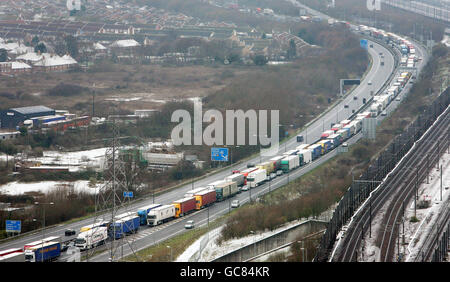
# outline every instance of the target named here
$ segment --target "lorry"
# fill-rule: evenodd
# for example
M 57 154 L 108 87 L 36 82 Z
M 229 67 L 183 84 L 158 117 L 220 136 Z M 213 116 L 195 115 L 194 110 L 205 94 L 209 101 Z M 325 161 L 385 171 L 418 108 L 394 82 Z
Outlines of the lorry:
M 274 171 L 274 167 L 272 162 L 264 162 L 262 163 L 257 165 L 256 167 L 260 169 L 264 169 L 266 170 L 266 174 L 269 175 Z
M 322 153 L 322 146 L 319 144 L 314 144 L 308 147 L 308 149 L 310 149 L 312 153 L 312 160 L 314 160 L 320 157 Z
M 283 172 L 286 173 L 298 167 L 299 167 L 300 163 L 299 160 L 300 160 L 298 156 L 296 155 L 294 156 L 286 156 L 286 157 L 282 159 L 281 163 Z
M 312 151 L 308 149 L 303 149 L 299 151 L 298 154 L 300 157 L 300 165 L 304 165 L 312 161 Z
M 222 184 L 226 182 L 225 180 L 217 180 L 219 181 L 215 181 L 207 185 L 208 188 L 211 189 L 215 189 L 216 186 L 220 184 Z M 252 169 L 251 167 L 250 169 Z M 246 171 L 245 169 L 244 171 Z
M 140 218 L 140 225 L 147 225 L 147 216 L 150 211 L 151 210 L 153 209 L 161 206 L 161 204 L 150 204 L 152 205 L 145 206 L 139 209 L 137 213 Z
M 225 180 L 227 182 L 234 182 L 236 183 L 238 187 L 242 187 L 245 183 L 245 176 L 239 173 L 238 173 L 226 177 Z
M 173 205 L 163 205 L 150 211 L 147 217 L 147 224 L 150 226 L 155 226 L 170 220 L 174 218 L 175 216 L 175 206 Z
M 234 182 L 224 182 L 224 183 L 217 185 L 215 189 L 216 193 L 216 199 L 217 201 L 221 201 L 227 198 L 232 197 L 238 193 L 238 189 L 236 183 Z M 251 174 L 250 172 L 249 175 Z M 248 176 L 247 179 L 248 181 Z
M 34 247 L 40 245 L 42 245 L 42 243 L 45 243 L 53 241 L 60 241 L 60 237 L 58 236 L 49 236 L 51 237 L 47 237 L 41 240 L 40 240 L 25 244 L 23 250 L 25 251 L 29 248 Z
M 334 133 L 341 129 L 342 129 L 343 125 L 339 123 L 337 123 L 333 125 L 331 129 L 332 131 L 333 129 Z
M 319 143 L 322 147 L 322 154 L 325 154 L 333 149 L 333 146 L 331 140 L 327 139 L 325 139 L 318 142 L 318 145 Z
M 274 172 L 275 172 L 281 169 L 281 160 L 285 157 L 283 156 L 277 156 L 272 158 L 269 160 L 273 163 L 274 167 Z M 301 144 L 303 145 L 299 145 L 302 146 L 306 144 Z
M 240 172 L 242 173 L 240 174 L 244 175 L 244 185 L 248 184 L 247 183 L 247 180 L 248 174 L 258 169 L 259 168 L 253 167 L 251 168 L 249 168 Z
M 175 207 L 175 218 L 178 218 L 183 216 L 192 212 L 196 209 L 196 201 L 195 197 L 187 197 L 189 198 L 185 198 L 177 200 L 172 203 Z
M 108 232 L 107 227 L 97 227 L 86 231 L 82 232 L 78 234 L 77 238 L 75 240 L 74 245 L 82 250 L 90 249 L 100 245 L 104 244 L 108 237 Z
M 87 231 L 93 228 L 103 226 L 107 226 L 108 222 L 106 221 L 101 221 L 85 226 L 81 227 L 80 229 L 80 233 L 83 232 Z
M 341 143 L 343 139 L 342 138 L 340 134 L 336 134 L 329 136 L 328 139 L 329 141 L 330 139 L 333 145 L 333 149 L 334 148 L 338 147 Z
M 217 201 L 216 195 L 216 191 L 214 190 L 204 190 L 195 194 L 194 197 L 196 201 L 196 209 L 199 210 L 212 204 Z
M 335 131 L 331 130 L 327 130 L 323 132 L 321 136 L 321 139 L 325 139 L 329 137 L 329 135 L 331 135 L 335 133 Z
M 342 139 L 342 140 L 346 140 L 350 135 L 349 136 L 350 130 L 349 128 L 344 128 L 340 130 L 335 133 L 341 135 Z
M 200 192 L 204 190 L 214 190 L 209 187 L 200 187 L 198 188 L 197 188 L 190 190 L 189 191 L 185 193 L 183 197 L 186 198 L 193 197 L 195 194 Z
M 350 137 L 356 134 L 356 127 L 354 123 L 351 123 L 347 125 L 343 128 L 348 128 L 349 130 L 349 135 Z
M 61 255 L 61 242 L 51 241 L 50 242 L 46 242 L 37 246 L 27 248 L 25 251 L 25 261 L 28 262 L 42 262 L 55 260 L 57 258 Z
M 137 214 L 135 215 L 131 215 L 117 220 L 109 225 L 108 234 L 111 239 L 119 239 L 125 236 L 126 234 L 137 233 L 139 229 L 140 225 L 140 218 Z
M 267 180 L 267 173 L 265 169 L 259 169 L 257 170 L 252 172 L 248 175 L 247 179 L 249 187 L 252 188 L 257 187 L 257 186 Z M 289 158 L 292 157 L 298 159 L 298 157 L 296 156 L 289 156 Z
M 372 104 L 370 108 L 371 116 L 372 117 L 377 117 L 380 113 L 382 110 L 382 105 L 380 103 L 376 102 Z

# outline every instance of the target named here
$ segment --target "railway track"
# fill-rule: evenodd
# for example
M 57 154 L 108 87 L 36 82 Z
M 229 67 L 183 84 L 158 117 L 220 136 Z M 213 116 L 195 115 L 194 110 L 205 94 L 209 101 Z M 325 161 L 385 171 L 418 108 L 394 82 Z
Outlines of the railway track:
M 438 218 L 436 220 L 436 224 L 434 224 L 432 228 L 428 234 L 419 250 L 414 258 L 413 262 L 423 262 L 431 260 L 435 249 L 434 247 L 439 243 L 440 236 L 448 227 L 450 219 L 450 199 L 449 197 L 444 205 L 445 211 L 439 214 Z
M 426 166 L 432 164 L 448 146 L 449 140 L 448 136 L 449 126 L 449 106 L 435 123 L 415 144 L 410 151 L 403 159 L 400 164 L 385 177 L 383 182 L 380 187 L 372 192 L 370 198 L 365 202 L 366 206 L 358 211 L 352 220 L 343 241 L 343 247 L 332 260 L 339 261 L 353 261 L 357 260 L 357 251 L 363 238 L 365 232 L 369 227 L 373 214 L 377 213 L 385 204 L 389 202 L 388 214 L 385 217 L 383 222 L 385 228 L 381 238 L 378 240 L 381 247 L 380 260 L 385 261 L 389 261 L 393 258 L 392 253 L 395 246 L 392 242 L 396 237 L 398 230 L 397 222 L 402 211 L 403 203 L 412 196 L 416 184 L 427 175 Z M 431 154 L 434 152 L 434 157 L 423 158 L 424 155 Z M 434 142 L 435 146 L 428 146 L 430 142 Z M 412 140 L 406 140 L 403 144 L 407 144 Z

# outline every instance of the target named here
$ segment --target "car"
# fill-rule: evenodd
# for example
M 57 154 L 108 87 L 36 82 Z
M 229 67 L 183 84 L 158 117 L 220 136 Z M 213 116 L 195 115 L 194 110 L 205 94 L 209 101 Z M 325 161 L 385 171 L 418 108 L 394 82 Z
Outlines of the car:
M 380 56 L 384 54 L 382 53 L 381 51 L 379 54 Z
M 188 220 L 185 225 L 186 230 L 187 229 L 191 229 L 195 227 L 195 225 L 194 220 Z
M 251 163 L 248 163 L 247 166 L 247 168 L 250 168 L 255 167 L 255 164 Z
M 276 175 L 279 176 L 283 174 L 283 171 L 281 170 L 277 170 Z
M 65 232 L 65 236 L 72 236 L 76 234 L 76 231 L 72 229 L 66 229 Z
M 238 208 L 240 205 L 240 201 L 238 200 L 233 200 L 231 203 L 231 208 Z
M 384 62 L 383 61 L 379 64 L 382 66 L 384 66 Z
M 386 110 L 385 112 L 384 110 L 381 114 L 381 116 L 386 116 L 387 114 Z
M 270 178 L 273 179 L 277 177 L 277 174 L 275 173 L 270 173 Z
M 368 85 L 372 85 L 372 82 L 370 81 L 369 80 Z
M 250 190 L 249 189 L 249 185 L 244 185 L 241 190 L 244 191 Z
M 343 143 L 342 146 L 343 147 L 348 147 L 348 144 L 347 143 Z
M 353 100 L 357 100 L 358 98 L 359 97 L 355 96 L 354 95 Z
M 401 101 L 401 99 L 402 98 L 398 97 L 397 96 L 396 101 Z
M 349 108 L 349 105 L 344 105 L 344 108 Z

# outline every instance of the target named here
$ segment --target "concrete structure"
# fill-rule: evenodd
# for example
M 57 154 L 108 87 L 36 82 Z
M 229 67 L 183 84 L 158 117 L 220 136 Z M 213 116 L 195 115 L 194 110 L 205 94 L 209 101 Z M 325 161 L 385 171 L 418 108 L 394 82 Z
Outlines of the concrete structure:
M 308 220 L 308 221 L 300 223 L 264 239 L 260 240 L 217 258 L 212 261 L 215 262 L 241 262 L 249 260 L 256 256 L 270 251 L 291 242 L 295 241 L 299 237 L 305 237 L 313 233 L 316 233 L 326 228 L 327 222 L 315 220 Z

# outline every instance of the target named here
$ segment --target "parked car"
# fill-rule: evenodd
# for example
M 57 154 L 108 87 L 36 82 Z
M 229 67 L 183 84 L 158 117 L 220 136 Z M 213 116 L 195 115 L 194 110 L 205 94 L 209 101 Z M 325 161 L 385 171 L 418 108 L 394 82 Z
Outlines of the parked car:
M 65 231 L 65 236 L 71 236 L 76 234 L 76 231 L 72 229 L 68 229 L 66 230 Z
M 185 225 L 186 230 L 187 229 L 191 229 L 195 227 L 194 220 L 188 220 Z
M 231 208 L 237 208 L 241 205 L 240 204 L 239 200 L 233 200 L 231 204 Z

